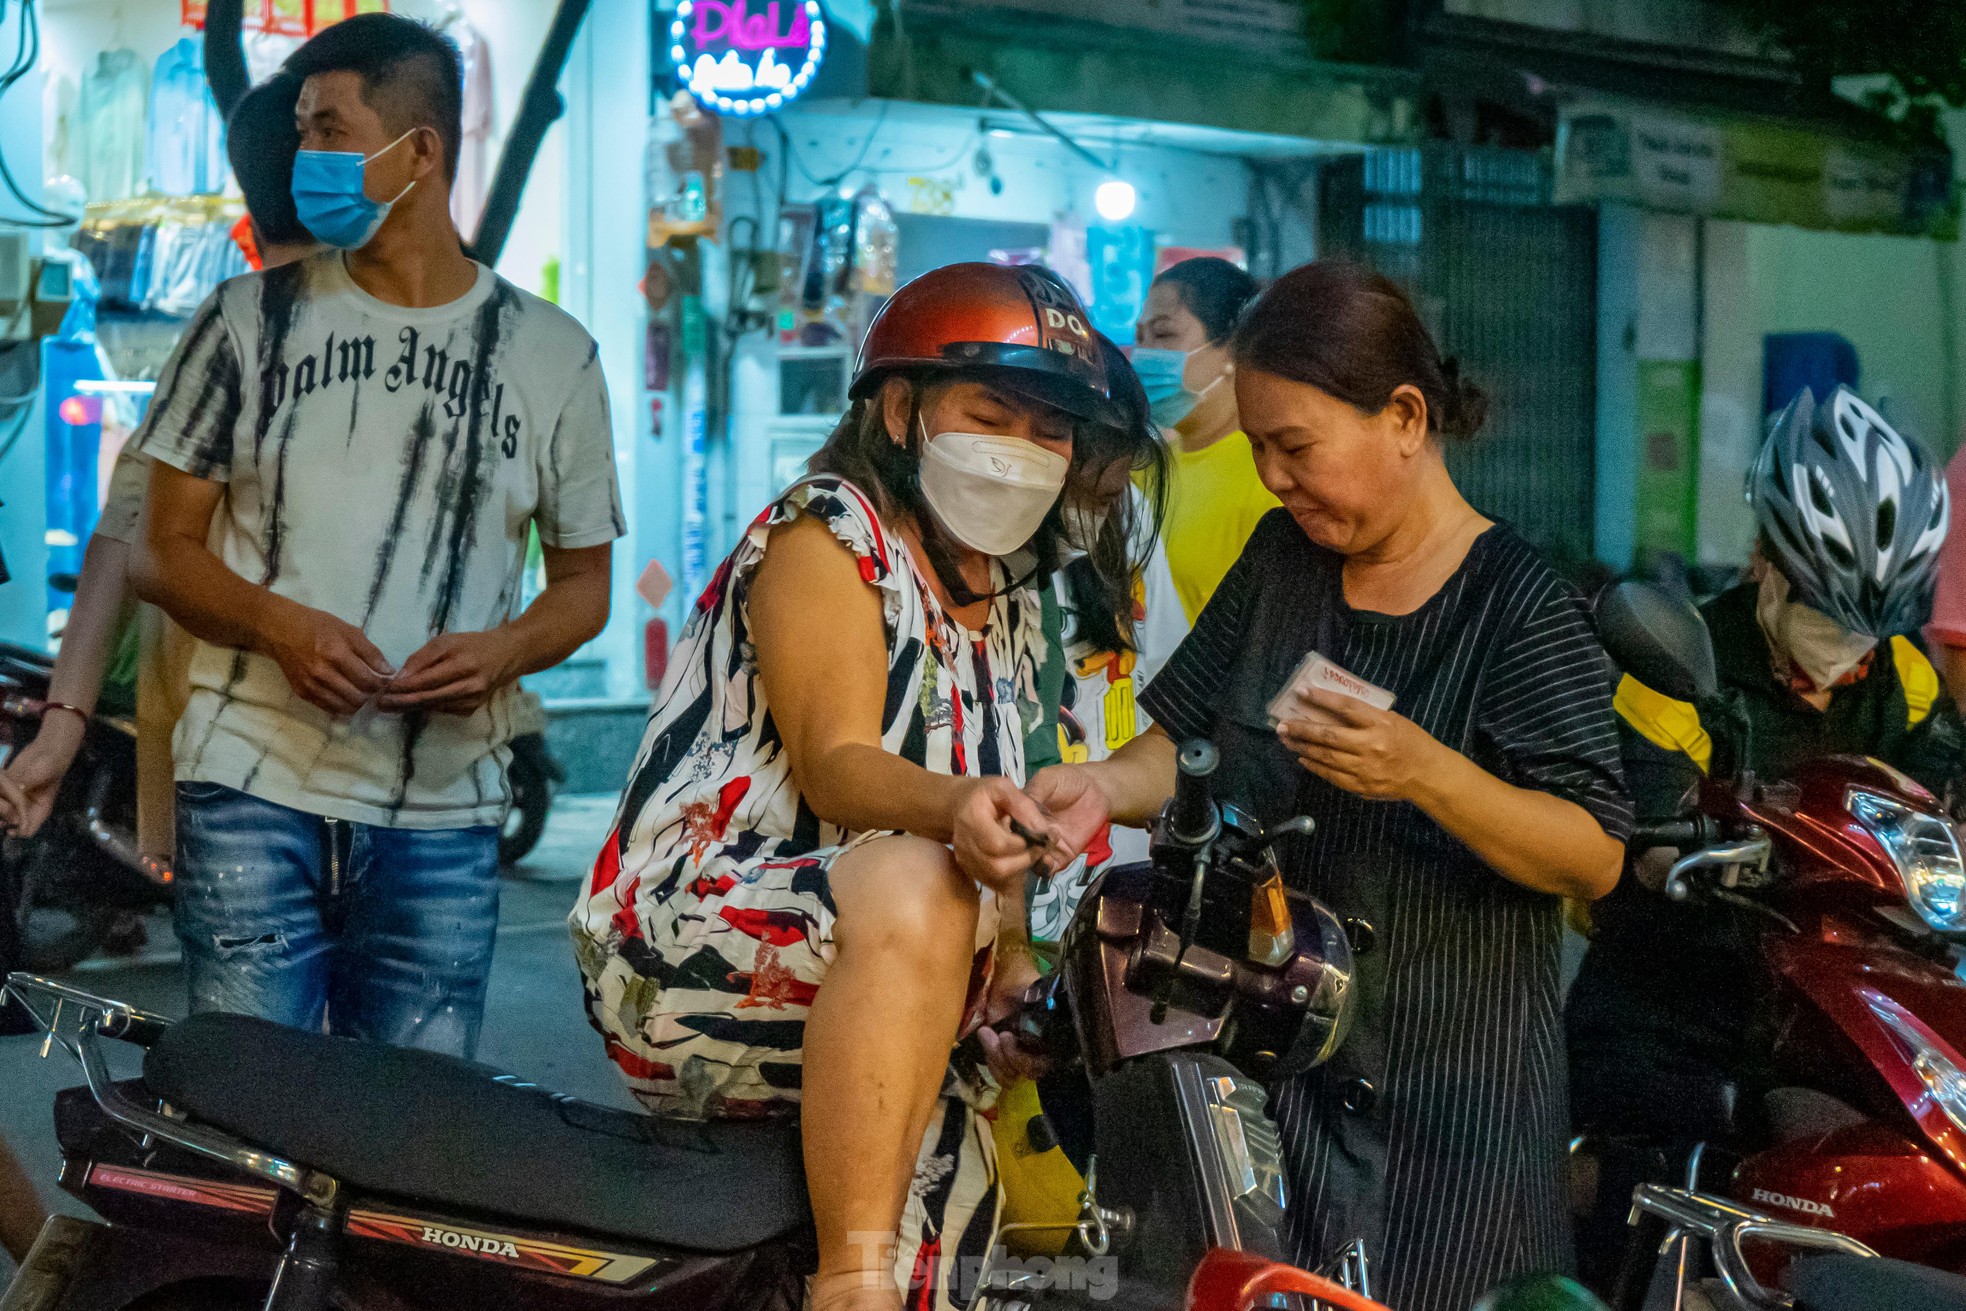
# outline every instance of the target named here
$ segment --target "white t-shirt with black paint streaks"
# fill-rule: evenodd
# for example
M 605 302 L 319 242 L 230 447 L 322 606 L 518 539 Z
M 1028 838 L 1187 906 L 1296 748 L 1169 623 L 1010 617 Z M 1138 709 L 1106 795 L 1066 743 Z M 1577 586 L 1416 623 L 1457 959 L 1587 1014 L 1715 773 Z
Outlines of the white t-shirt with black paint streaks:
M 199 311 L 166 368 L 137 441 L 143 454 L 226 486 L 212 538 L 224 563 L 247 580 L 359 626 L 396 667 L 439 633 L 490 630 L 517 612 L 529 526 L 550 546 L 572 549 L 603 544 L 624 533 L 605 388 L 594 341 L 571 317 L 480 267 L 473 290 L 444 307 L 409 309 L 380 302 L 353 283 L 337 251 L 223 284 Z M 175 740 L 178 781 L 216 783 L 309 813 L 400 828 L 453 828 L 502 822 L 512 688 L 472 715 L 377 715 L 337 720 L 298 697 L 273 659 L 201 642 L 191 664 L 191 696 Z

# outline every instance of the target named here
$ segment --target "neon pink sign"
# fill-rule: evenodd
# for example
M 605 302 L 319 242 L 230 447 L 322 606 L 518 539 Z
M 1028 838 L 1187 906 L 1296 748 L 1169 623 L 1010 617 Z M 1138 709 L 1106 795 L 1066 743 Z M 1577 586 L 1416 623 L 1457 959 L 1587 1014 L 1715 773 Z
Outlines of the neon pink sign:
M 750 7 L 761 0 L 678 0 L 670 28 L 670 54 L 678 79 L 702 105 L 715 112 L 742 116 L 774 112 L 799 97 L 812 82 L 824 57 L 828 34 L 820 0 L 783 0 L 783 7 L 791 10 L 789 22 L 781 15 L 781 0 L 765 0 L 757 13 Z
M 698 0 L 695 9 L 695 23 L 691 34 L 698 51 L 722 40 L 737 50 L 756 52 L 767 49 L 806 49 L 811 43 L 811 22 L 803 5 L 795 2 L 793 18 L 788 31 L 780 33 L 780 13 L 778 0 L 770 0 L 763 14 L 749 14 L 746 0 Z

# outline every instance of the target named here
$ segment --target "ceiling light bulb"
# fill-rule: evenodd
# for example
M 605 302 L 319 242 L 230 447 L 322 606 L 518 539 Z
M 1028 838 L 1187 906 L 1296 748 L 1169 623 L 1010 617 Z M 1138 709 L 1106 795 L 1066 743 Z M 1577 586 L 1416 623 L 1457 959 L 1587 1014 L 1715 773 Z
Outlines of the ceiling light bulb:
M 1095 206 L 1101 217 L 1110 222 L 1122 222 L 1134 213 L 1137 202 L 1136 190 L 1131 183 L 1115 179 L 1100 184 L 1095 193 Z

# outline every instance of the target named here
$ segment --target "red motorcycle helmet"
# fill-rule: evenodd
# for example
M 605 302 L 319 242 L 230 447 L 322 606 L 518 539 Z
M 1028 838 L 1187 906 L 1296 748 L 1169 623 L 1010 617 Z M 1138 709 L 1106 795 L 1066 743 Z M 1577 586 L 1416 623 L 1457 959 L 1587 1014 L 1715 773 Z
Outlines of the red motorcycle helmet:
M 990 373 L 991 382 L 1081 419 L 1104 423 L 1116 421 L 1106 370 L 1087 315 L 1075 294 L 1055 273 L 1038 266 L 1009 267 L 973 261 L 949 265 L 924 273 L 896 291 L 871 323 L 861 349 L 850 396 L 857 400 L 872 394 L 885 379 L 897 373 L 930 370 L 972 370 Z

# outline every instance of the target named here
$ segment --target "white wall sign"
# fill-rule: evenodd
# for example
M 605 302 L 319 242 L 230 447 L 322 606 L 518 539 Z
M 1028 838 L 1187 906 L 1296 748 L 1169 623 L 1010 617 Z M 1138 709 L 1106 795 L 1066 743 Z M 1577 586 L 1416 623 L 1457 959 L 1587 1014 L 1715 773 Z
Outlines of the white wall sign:
M 1646 204 L 1663 209 L 1701 213 L 1713 211 L 1722 197 L 1724 138 L 1719 128 L 1687 119 L 1634 115 L 1631 121 L 1632 164 L 1640 194 Z
M 1886 159 L 1839 142 L 1832 144 L 1825 155 L 1823 174 L 1824 206 L 1833 220 L 1840 223 L 1890 225 L 1904 215 L 1910 180 L 1901 161 Z
M 795 100 L 808 88 L 824 59 L 827 40 L 826 26 L 819 0 L 784 0 L 791 17 L 782 17 L 780 0 L 768 0 L 755 12 L 747 0 L 680 0 L 670 27 L 671 56 L 682 83 L 707 110 L 736 117 L 772 113 Z

